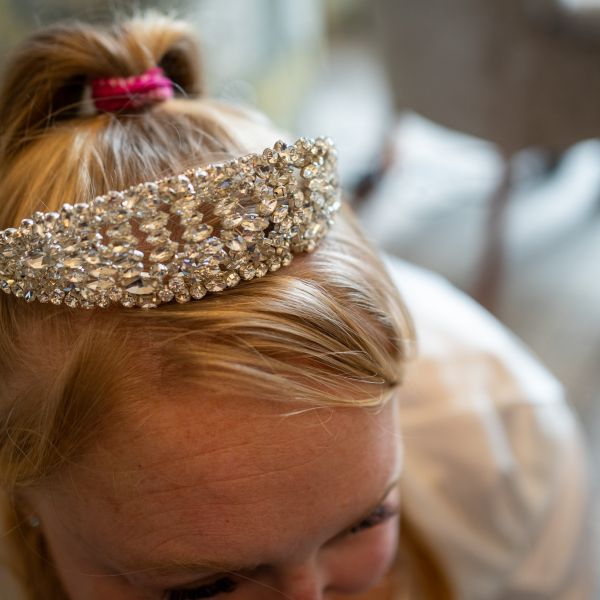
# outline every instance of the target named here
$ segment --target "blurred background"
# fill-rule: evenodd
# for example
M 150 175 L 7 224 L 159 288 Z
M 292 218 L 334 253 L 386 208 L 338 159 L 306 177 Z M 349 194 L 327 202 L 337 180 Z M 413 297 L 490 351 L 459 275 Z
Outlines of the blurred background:
M 206 74 L 212 95 L 257 106 L 290 132 L 308 136 L 328 134 L 338 143 L 343 182 L 371 240 L 383 250 L 438 272 L 482 303 L 521 338 L 563 382 L 586 431 L 596 466 L 600 463 L 600 141 L 600 0 L 285 0 L 215 0 L 134 2 L 59 0 L 0 0 L 0 57 L 34 27 L 68 16 L 100 21 L 117 10 L 154 6 L 184 15 L 196 24 L 203 43 Z

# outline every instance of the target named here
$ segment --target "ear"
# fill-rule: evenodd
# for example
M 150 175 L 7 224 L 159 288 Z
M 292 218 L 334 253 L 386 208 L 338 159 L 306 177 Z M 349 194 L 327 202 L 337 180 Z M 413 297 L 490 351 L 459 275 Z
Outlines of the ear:
M 13 494 L 8 500 L 17 515 L 27 523 L 30 527 L 39 527 L 41 523 L 35 503 L 34 498 L 24 490 L 22 490 Z

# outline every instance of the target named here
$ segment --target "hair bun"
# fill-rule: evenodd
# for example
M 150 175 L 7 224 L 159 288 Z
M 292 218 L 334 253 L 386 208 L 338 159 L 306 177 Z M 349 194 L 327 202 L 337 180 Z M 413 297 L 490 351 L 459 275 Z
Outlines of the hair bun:
M 58 24 L 34 33 L 17 49 L 7 65 L 0 93 L 0 121 L 3 131 L 0 151 L 4 159 L 13 155 L 29 141 L 57 122 L 80 116 L 86 88 L 93 79 L 136 76 L 158 65 L 173 83 L 175 95 L 199 95 L 203 90 L 198 42 L 190 26 L 186 23 L 152 11 L 106 27 L 94 26 L 80 22 Z

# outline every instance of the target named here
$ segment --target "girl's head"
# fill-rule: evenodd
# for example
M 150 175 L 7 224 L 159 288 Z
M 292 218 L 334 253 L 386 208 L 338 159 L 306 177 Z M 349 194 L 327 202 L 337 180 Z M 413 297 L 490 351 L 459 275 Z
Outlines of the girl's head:
M 345 594 L 365 591 L 383 575 L 394 557 L 397 532 L 397 479 L 401 469 L 396 396 L 414 339 L 410 320 L 379 260 L 360 233 L 348 209 L 343 209 L 329 233 L 313 253 L 301 255 L 277 272 L 186 304 L 168 303 L 149 310 L 113 307 L 88 311 L 0 296 L 0 473 L 18 571 L 31 598 L 205 598 L 234 589 L 231 598 L 322 598 L 324 593 Z M 36 210 L 55 211 L 65 202 L 85 202 L 100 194 L 271 146 L 282 135 L 262 115 L 204 97 L 195 41 L 187 25 L 152 13 L 103 29 L 73 23 L 41 31 L 26 41 L 9 63 L 0 97 L 0 228 L 13 227 Z M 158 64 L 175 84 L 176 97 L 145 109 L 115 114 L 89 111 L 89 84 L 94 78 L 137 75 Z M 167 592 L 216 582 L 195 592 Z

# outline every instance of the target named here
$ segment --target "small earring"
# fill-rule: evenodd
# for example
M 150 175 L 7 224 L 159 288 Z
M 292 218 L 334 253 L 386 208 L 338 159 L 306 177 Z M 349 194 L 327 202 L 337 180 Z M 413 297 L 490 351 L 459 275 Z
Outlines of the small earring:
M 28 519 L 29 524 L 32 528 L 36 528 L 40 526 L 40 520 L 38 516 L 36 515 L 31 515 Z

